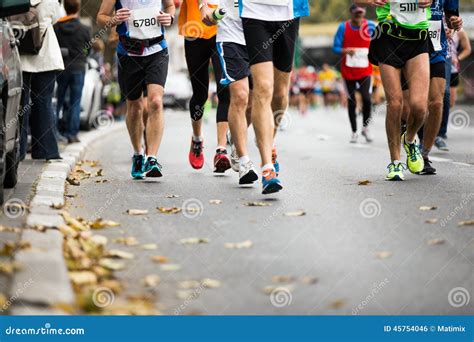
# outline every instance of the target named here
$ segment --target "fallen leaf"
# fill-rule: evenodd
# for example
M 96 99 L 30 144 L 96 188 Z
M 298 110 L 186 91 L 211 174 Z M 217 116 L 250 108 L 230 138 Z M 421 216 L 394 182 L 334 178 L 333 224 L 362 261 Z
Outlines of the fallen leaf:
M 427 244 L 430 245 L 440 245 L 445 243 L 445 240 L 440 238 L 434 238 L 436 239 L 431 239 L 427 241 Z
M 211 204 L 218 205 L 222 203 L 222 200 L 214 199 L 215 200 L 210 200 L 209 203 Z
M 131 216 L 147 215 L 149 212 L 148 210 L 134 209 L 128 209 L 126 213 Z
M 179 195 L 169 194 L 164 197 L 169 198 L 179 198 L 180 196 Z
M 183 289 L 191 289 L 198 288 L 201 284 L 201 282 L 194 280 L 184 280 L 186 281 L 182 281 L 178 282 L 178 286 Z
M 425 220 L 425 223 L 430 224 L 436 224 L 438 221 L 438 219 L 434 218 L 433 219 L 429 219 Z
M 141 247 L 142 249 L 147 250 L 155 250 L 157 249 L 157 245 L 155 244 L 143 244 Z
M 372 183 L 370 180 L 362 180 L 358 182 L 359 187 L 360 186 L 364 186 L 368 185 Z
M 107 237 L 100 235 L 94 235 L 91 237 L 91 241 L 92 241 L 98 245 L 105 246 L 108 242 L 108 241 Z
M 101 229 L 109 227 L 117 227 L 121 225 L 120 223 L 114 221 L 101 219 L 102 218 L 99 218 L 89 224 L 92 229 Z
M 182 244 L 204 244 L 209 243 L 209 239 L 205 238 L 202 238 L 193 237 L 189 238 L 181 239 L 180 242 Z
M 107 257 L 115 258 L 120 259 L 134 259 L 134 254 L 127 252 L 119 250 L 116 250 L 112 249 L 114 250 L 109 250 L 107 253 Z
M 70 185 L 75 186 L 80 186 L 80 181 L 77 179 L 72 177 L 68 177 L 66 180 Z
M 6 297 L 3 293 L 0 293 L 0 308 L 4 308 L 5 304 L 7 304 L 7 300 L 8 301 Z
M 5 262 L 0 262 L 0 273 L 10 275 L 14 272 L 21 269 L 20 264 L 16 262 L 11 262 L 7 261 Z
M 273 205 L 269 202 L 248 202 L 244 204 L 245 206 L 252 207 L 262 207 L 269 206 Z
M 466 221 L 462 221 L 458 222 L 458 226 L 467 226 L 474 225 L 474 220 L 468 220 Z
M 285 213 L 284 216 L 293 217 L 303 216 L 306 215 L 306 212 L 302 210 L 298 210 L 300 211 L 289 212 Z
M 272 277 L 272 282 L 277 283 L 287 283 L 294 282 L 296 278 L 292 276 L 278 275 Z
M 435 206 L 420 206 L 419 209 L 421 211 L 428 211 L 435 210 L 438 208 Z
M 106 183 L 110 182 L 106 179 L 99 179 L 101 180 L 96 180 L 95 183 Z
M 165 256 L 157 255 L 153 256 L 152 255 L 151 259 L 153 262 L 162 264 L 167 263 L 169 262 L 169 258 Z
M 90 271 L 72 271 L 74 272 L 69 272 L 69 278 L 71 279 L 72 283 L 79 286 L 88 285 L 92 285 L 97 284 L 98 279 L 97 278 L 96 274 Z
M 99 261 L 99 265 L 105 268 L 113 271 L 117 271 L 125 269 L 125 265 L 123 262 L 108 258 L 104 258 Z
M 134 246 L 139 244 L 139 243 L 135 237 L 120 237 L 114 240 L 115 244 L 116 243 L 122 244 L 128 246 Z
M 181 212 L 182 210 L 181 208 L 175 207 L 158 207 L 157 209 L 160 213 L 169 214 L 176 214 Z
M 103 169 L 99 169 L 96 173 L 96 177 L 102 177 L 103 175 Z
M 181 269 L 181 266 L 177 264 L 162 264 L 160 268 L 161 268 L 162 271 L 177 271 Z
M 343 299 L 339 299 L 332 301 L 329 305 L 331 309 L 337 310 L 342 308 L 346 303 L 347 302 Z
M 52 209 L 56 209 L 58 210 L 63 209 L 65 205 L 63 204 L 52 204 L 51 207 Z
M 212 279 L 206 278 L 207 279 L 203 279 L 201 283 L 206 288 L 212 289 L 217 288 L 219 288 L 221 285 L 220 281 Z
M 72 217 L 68 212 L 64 211 L 63 210 L 62 215 L 67 225 L 78 231 L 87 231 L 89 228 L 79 220 L 75 218 Z
M 21 229 L 20 228 L 8 227 L 1 225 L 0 226 L 0 232 L 6 232 L 17 233 L 21 232 Z
M 301 282 L 306 285 L 311 285 L 316 284 L 319 280 L 318 278 L 314 277 L 305 276 L 301 278 Z
M 378 251 L 380 252 L 376 252 L 375 255 L 377 259 L 385 259 L 390 258 L 393 254 L 392 252 L 386 251 Z
M 237 242 L 233 243 L 231 242 L 225 243 L 225 247 L 231 249 L 244 249 L 252 247 L 253 243 L 252 241 L 248 240 L 241 242 Z
M 293 285 L 277 286 L 273 285 L 269 285 L 269 286 L 264 287 L 263 292 L 268 295 L 270 295 L 275 292 L 278 291 L 283 291 L 289 293 L 293 292 L 294 291 L 294 287 Z
M 152 274 L 145 277 L 142 281 L 146 287 L 155 287 L 159 284 L 161 280 L 159 276 L 157 275 Z
M 177 290 L 176 293 L 176 297 L 181 300 L 185 300 L 191 298 L 191 297 L 194 299 L 198 297 L 199 295 L 200 294 L 196 291 L 186 290 Z

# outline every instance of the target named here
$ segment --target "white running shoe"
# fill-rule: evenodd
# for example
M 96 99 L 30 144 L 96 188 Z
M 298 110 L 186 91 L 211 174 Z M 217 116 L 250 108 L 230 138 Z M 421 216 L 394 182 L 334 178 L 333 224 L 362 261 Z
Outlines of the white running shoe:
M 373 139 L 368 128 L 366 127 L 365 126 L 362 130 L 362 136 L 364 136 L 367 142 L 367 143 L 371 143 L 373 140 Z
M 243 165 L 239 165 L 239 184 L 241 185 L 245 185 L 252 184 L 256 181 L 258 180 L 258 175 L 256 170 L 252 162 L 250 161 Z
M 232 169 L 236 172 L 239 172 L 239 165 L 240 165 L 239 161 L 239 157 L 237 153 L 236 148 L 234 144 L 231 144 L 231 157 L 230 155 L 231 165 Z
M 356 133 L 352 133 L 350 141 L 350 143 L 357 143 L 358 139 L 358 134 Z

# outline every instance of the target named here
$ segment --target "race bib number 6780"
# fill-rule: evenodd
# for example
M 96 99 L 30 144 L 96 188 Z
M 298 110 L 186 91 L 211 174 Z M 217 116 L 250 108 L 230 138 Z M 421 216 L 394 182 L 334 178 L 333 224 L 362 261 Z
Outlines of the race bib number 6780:
M 128 21 L 129 33 L 130 37 L 132 38 L 144 40 L 145 39 L 151 39 L 157 37 L 161 35 L 161 29 L 157 17 L 160 11 L 160 8 L 145 8 L 143 9 L 137 9 L 132 11 L 132 14 Z

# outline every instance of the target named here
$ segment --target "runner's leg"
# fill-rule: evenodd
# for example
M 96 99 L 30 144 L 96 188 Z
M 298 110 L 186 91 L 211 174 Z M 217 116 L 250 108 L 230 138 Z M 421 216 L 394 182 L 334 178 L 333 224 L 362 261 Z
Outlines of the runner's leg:
M 272 101 L 271 105 L 274 117 L 275 127 L 274 132 L 274 136 L 276 136 L 279 126 L 282 121 L 288 106 L 290 81 L 291 72 L 287 72 L 281 71 L 276 68 L 273 68 L 274 74 L 274 87 Z M 306 108 L 306 96 L 307 95 L 303 94 Z
M 161 85 L 155 84 L 148 84 L 147 111 L 146 136 L 146 156 L 157 156 L 163 135 L 164 127 L 163 100 L 164 89 Z
M 348 113 L 352 131 L 353 133 L 357 133 L 356 108 L 356 99 L 355 95 L 356 89 L 356 83 L 358 82 L 351 80 L 345 80 L 348 96 Z
M 135 154 L 143 154 L 143 148 L 142 141 L 144 128 L 143 121 L 142 117 L 144 108 L 143 107 L 143 102 L 142 98 L 135 100 L 127 100 L 127 106 L 126 123 L 130 138 Z
M 220 84 L 220 80 L 222 79 L 222 67 L 220 62 L 218 53 L 216 48 L 216 44 L 214 42 L 213 47 L 212 58 L 212 63 L 217 86 L 218 105 L 217 110 L 216 118 L 217 126 L 217 141 L 218 147 L 226 147 L 227 141 L 227 132 L 229 128 L 228 121 L 228 115 L 230 103 L 230 97 L 229 88 Z
M 234 82 L 229 85 L 231 97 L 229 112 L 229 124 L 233 142 L 235 144 L 237 151 L 239 157 L 248 155 L 247 142 L 247 131 L 248 125 L 246 117 L 246 113 L 249 99 L 249 88 L 248 77 Z

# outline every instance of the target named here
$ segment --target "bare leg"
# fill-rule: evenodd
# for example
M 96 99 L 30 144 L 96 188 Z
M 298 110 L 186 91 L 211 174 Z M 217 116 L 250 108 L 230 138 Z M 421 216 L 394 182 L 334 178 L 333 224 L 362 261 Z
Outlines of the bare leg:
M 232 138 L 236 148 L 238 156 L 240 157 L 248 155 L 247 144 L 247 130 L 248 126 L 246 116 L 249 97 L 249 88 L 248 79 L 244 78 L 229 85 L 230 93 L 229 122 Z
M 443 111 L 444 95 L 446 83 L 446 80 L 442 78 L 432 78 L 430 83 L 429 96 L 429 103 L 428 105 L 429 113 L 424 126 L 423 143 L 423 150 L 429 152 L 433 145 L 440 128 L 442 119 Z
M 289 92 L 290 80 L 291 72 L 283 72 L 273 67 L 274 77 L 274 88 L 271 106 L 274 114 L 275 128 L 274 132 L 274 136 L 276 136 L 278 129 L 279 124 L 282 120 L 286 110 L 287 110 L 289 98 Z
M 142 151 L 142 141 L 144 129 L 143 118 L 143 102 L 141 97 L 140 99 L 132 101 L 127 99 L 127 106 L 126 123 L 129 134 L 133 148 L 135 153 L 138 153 Z
M 150 84 L 148 87 L 148 100 L 146 132 L 146 155 L 157 156 L 163 135 L 164 127 L 163 100 L 163 96 L 164 90 L 162 86 L 154 84 Z
M 217 145 L 221 147 L 225 147 L 227 143 L 227 132 L 229 128 L 229 126 L 228 122 L 218 122 L 217 125 Z

